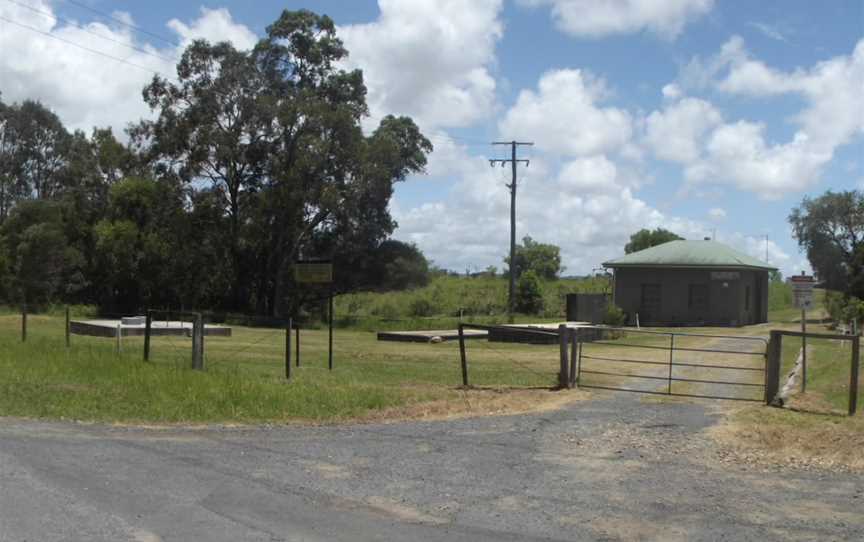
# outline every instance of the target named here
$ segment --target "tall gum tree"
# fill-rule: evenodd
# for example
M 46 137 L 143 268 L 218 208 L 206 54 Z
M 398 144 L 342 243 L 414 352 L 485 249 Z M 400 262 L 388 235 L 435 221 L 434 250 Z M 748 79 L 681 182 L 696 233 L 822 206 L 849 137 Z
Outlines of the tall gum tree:
M 331 257 L 338 251 L 374 246 L 395 228 L 387 210 L 393 183 L 423 169 L 432 146 L 410 119 L 387 117 L 369 137 L 364 135 L 359 122 L 367 114 L 366 91 L 360 70 L 346 72 L 337 66 L 347 53 L 330 18 L 303 10 L 283 12 L 252 51 L 238 51 L 229 44 L 196 41 L 185 51 L 177 68 L 177 82 L 157 77 L 144 89 L 144 98 L 157 115 L 156 120 L 142 123 L 132 131 L 133 138 L 163 179 L 182 183 L 194 190 L 207 183 L 222 203 L 229 225 L 226 255 L 232 276 L 228 307 L 273 315 L 296 308 L 296 294 L 291 287 L 291 266 L 298 256 Z

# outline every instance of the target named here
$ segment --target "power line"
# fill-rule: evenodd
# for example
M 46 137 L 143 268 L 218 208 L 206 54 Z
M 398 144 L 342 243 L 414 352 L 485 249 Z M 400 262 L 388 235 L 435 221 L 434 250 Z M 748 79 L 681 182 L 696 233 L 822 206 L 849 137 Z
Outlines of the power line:
M 103 52 L 98 50 L 87 47 L 66 39 L 25 24 L 12 20 L 0 15 L 0 19 L 7 22 L 62 42 L 97 55 L 114 60 L 169 79 L 174 79 L 165 75 L 158 71 Z
M 99 10 L 75 0 L 66 0 L 68 3 L 96 14 L 103 18 L 112 20 L 121 25 L 171 44 L 177 47 L 182 46 L 178 42 L 160 35 L 144 29 L 134 24 L 128 22 L 111 14 Z
M 512 323 L 515 310 L 515 240 L 516 219 L 517 167 L 518 163 L 525 163 L 526 167 L 530 164 L 530 160 L 524 159 L 517 159 L 517 147 L 522 146 L 533 146 L 534 142 L 519 142 L 514 140 L 509 142 L 498 141 L 492 142 L 492 145 L 509 145 L 511 148 L 511 159 L 489 159 L 490 165 L 494 167 L 499 162 L 503 167 L 506 163 L 510 163 L 512 168 L 512 179 L 511 184 L 507 185 L 510 190 L 511 197 L 510 220 L 510 248 L 509 271 L 509 289 L 508 312 L 510 323 Z
M 19 6 L 66 24 L 78 28 L 84 32 L 104 40 L 118 44 L 159 59 L 171 62 L 175 62 L 179 61 L 179 57 L 168 57 L 157 54 L 129 43 L 94 32 L 83 25 L 71 20 L 56 15 L 49 11 L 39 9 L 29 5 L 13 0 L 6 0 L 6 1 Z

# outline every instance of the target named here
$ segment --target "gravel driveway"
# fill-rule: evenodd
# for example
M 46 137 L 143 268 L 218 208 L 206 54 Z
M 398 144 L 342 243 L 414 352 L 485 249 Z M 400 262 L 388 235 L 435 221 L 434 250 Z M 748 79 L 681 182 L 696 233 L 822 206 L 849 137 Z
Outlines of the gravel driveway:
M 864 527 L 864 475 L 823 471 L 769 469 L 731 462 L 703 430 L 717 422 L 722 403 L 649 402 L 636 393 L 595 393 L 591 400 L 576 402 L 561 410 L 539 414 L 444 421 L 344 426 L 178 429 L 146 429 L 0 419 L 0 541 L 119 540 L 256 540 L 860 540 Z

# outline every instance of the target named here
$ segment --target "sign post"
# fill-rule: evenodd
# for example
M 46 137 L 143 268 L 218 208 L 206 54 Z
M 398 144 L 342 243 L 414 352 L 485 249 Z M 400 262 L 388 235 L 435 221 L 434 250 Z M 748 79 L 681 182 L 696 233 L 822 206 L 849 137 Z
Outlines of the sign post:
M 329 370 L 333 370 L 333 290 L 332 286 L 333 278 L 333 266 L 331 261 L 314 260 L 307 260 L 303 261 L 297 261 L 294 266 L 294 274 L 296 282 L 302 284 L 315 284 L 329 287 L 328 325 L 329 329 L 328 342 L 328 366 Z M 298 337 L 298 345 L 297 358 L 299 366 L 299 334 Z
M 806 311 L 812 307 L 813 299 L 813 287 L 815 283 L 815 277 L 806 275 L 802 271 L 801 275 L 789 277 L 792 285 L 795 306 L 801 308 L 802 354 L 802 392 L 806 392 L 807 372 L 806 320 Z

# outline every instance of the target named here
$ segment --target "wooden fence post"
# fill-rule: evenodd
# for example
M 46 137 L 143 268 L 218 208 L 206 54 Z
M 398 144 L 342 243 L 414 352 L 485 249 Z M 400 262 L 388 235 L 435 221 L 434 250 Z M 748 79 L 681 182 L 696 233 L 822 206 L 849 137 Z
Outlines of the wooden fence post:
M 856 335 L 852 340 L 852 358 L 850 374 L 849 397 L 849 416 L 855 415 L 857 408 L 858 385 L 860 365 L 860 335 Z
M 299 323 L 295 324 L 296 328 L 295 333 L 295 341 L 296 367 L 300 367 L 300 351 L 301 353 L 300 346 L 300 328 Z
M 560 358 L 560 366 L 558 383 L 560 388 L 568 388 L 568 349 L 569 339 L 568 332 L 569 330 L 566 325 L 562 324 L 558 326 Z
M 332 289 L 330 293 L 328 316 L 329 325 L 328 338 L 328 342 L 329 346 L 328 351 L 328 369 L 332 371 L 333 367 L 333 332 L 334 310 L 334 299 Z
M 144 361 L 149 361 L 150 357 L 150 346 L 152 326 L 152 311 L 148 309 L 146 312 L 145 325 L 144 348 L 143 357 Z
M 461 365 L 462 376 L 462 380 L 463 386 L 467 387 L 469 386 L 468 375 L 467 361 L 465 347 L 464 329 L 463 324 L 460 323 L 458 327 L 459 344 Z
M 22 342 L 26 342 L 27 336 L 27 307 L 26 302 L 22 307 L 21 333 Z
M 771 330 L 770 334 L 770 338 L 767 349 L 767 359 L 765 375 L 765 405 L 772 405 L 777 395 L 779 388 L 781 358 L 782 346 L 782 332 L 779 330 Z
M 203 338 L 204 334 L 203 317 L 200 313 L 195 313 L 193 325 L 192 348 L 192 368 L 195 370 L 203 370 L 204 368 L 203 354 L 204 342 Z
M 290 381 L 291 375 L 291 342 L 292 324 L 292 320 L 293 319 L 289 318 L 287 327 L 285 331 L 285 378 Z
M 571 330 L 570 337 L 570 342 L 571 346 L 570 353 L 569 387 L 576 387 L 577 377 L 577 361 L 578 357 L 577 354 L 580 344 L 578 340 L 579 330 L 578 328 Z

